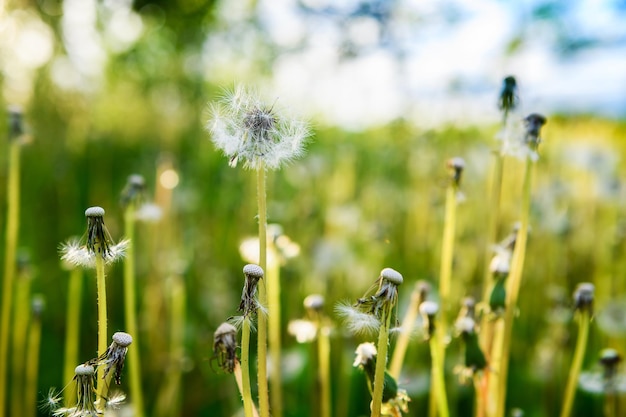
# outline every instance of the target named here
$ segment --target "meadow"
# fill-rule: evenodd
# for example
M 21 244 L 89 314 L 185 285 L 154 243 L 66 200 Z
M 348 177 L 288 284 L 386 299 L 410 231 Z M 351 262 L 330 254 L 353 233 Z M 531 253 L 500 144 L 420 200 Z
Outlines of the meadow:
M 116 243 L 124 237 L 124 211 L 119 198 L 130 174 L 141 174 L 145 179 L 144 201 L 155 203 L 162 210 L 160 219 L 137 223 L 132 244 L 135 257 L 138 332 L 132 335 L 141 365 L 141 383 L 146 412 L 152 416 L 228 416 L 240 413 L 241 401 L 233 377 L 217 366 L 212 337 L 219 324 L 237 314 L 244 279 L 242 268 L 250 262 L 241 256 L 240 244 L 258 233 L 255 171 L 229 167 L 228 160 L 211 142 L 206 107 L 189 105 L 183 119 L 161 117 L 133 102 L 134 94 L 119 108 L 113 94 L 88 109 L 79 100 L 56 103 L 51 93 L 48 100 L 38 100 L 23 113 L 29 141 L 20 145 L 20 185 L 18 256 L 24 260 L 16 276 L 8 374 L 8 407 L 14 411 L 35 389 L 38 403 L 44 402 L 50 388 L 73 383 L 63 379 L 64 348 L 70 341 L 78 346 L 78 364 L 96 356 L 98 327 L 95 270 L 82 271 L 82 293 L 78 299 L 68 296 L 69 270 L 60 262 L 60 245 L 71 237 L 84 235 L 87 223 L 83 213 L 90 206 L 105 208 L 104 222 Z M 290 321 L 307 317 L 303 301 L 310 294 L 324 295 L 323 313 L 329 327 L 331 416 L 369 415 L 370 397 L 363 372 L 353 366 L 356 345 L 377 340 L 377 336 L 352 335 L 336 312 L 337 303 L 353 303 L 373 285 L 383 268 L 389 267 L 403 274 L 393 321 L 402 322 L 419 279 L 432 284 L 428 299 L 441 301 L 439 287 L 450 170 L 445 163 L 454 156 L 466 161 L 458 191 L 465 196 L 457 204 L 449 294 L 445 300 L 452 321 L 466 296 L 484 299 L 486 269 L 494 244 L 506 237 L 522 215 L 524 161 L 505 156 L 496 242 L 489 239 L 490 187 L 500 125 L 421 128 L 412 120 L 399 121 L 357 133 L 315 123 L 304 156 L 275 171 L 267 171 L 267 222 L 278 225 L 297 250 L 280 264 L 280 337 L 282 341 L 282 413 L 287 417 L 320 415 L 319 361 L 314 342 L 300 343 L 287 331 Z M 626 242 L 625 194 L 623 185 L 626 126 L 623 122 L 584 116 L 547 115 L 531 180 L 528 241 L 510 348 L 506 415 L 551 416 L 559 415 L 578 333 L 573 292 L 581 281 L 595 284 L 595 294 L 589 336 L 582 364 L 583 373 L 602 373 L 598 359 L 602 349 L 610 347 L 624 355 L 626 295 L 624 249 Z M 417 318 L 398 382 L 411 398 L 408 415 L 427 415 L 431 361 L 421 317 Z M 456 368 L 463 363 L 463 343 L 454 336 L 446 348 L 444 377 L 450 416 L 473 416 L 475 404 L 472 384 L 461 384 Z M 123 266 L 124 260 L 106 267 L 109 336 L 125 329 Z M 41 327 L 36 387 L 26 382 L 27 349 L 13 341 L 20 329 L 33 329 L 39 319 Z M 605 415 L 607 394 L 578 388 L 572 416 Z M 7 184 L 11 138 L 2 142 L 0 198 L 3 202 L 0 227 L 7 231 Z M 81 306 L 79 337 L 66 341 L 67 307 L 73 304 Z M 252 396 L 256 402 L 256 335 L 251 333 Z M 42 297 L 46 305 L 39 315 L 26 312 L 34 295 Z M 617 389 L 614 413 L 626 409 L 625 396 Z M 119 389 L 128 393 L 128 358 Z M 213 96 L 197 97 L 195 102 L 210 102 L 220 95 L 216 87 Z M 399 334 L 391 332 L 389 352 L 393 352 Z M 5 118 L 0 131 L 10 132 Z M 51 415 L 40 407 L 36 415 Z

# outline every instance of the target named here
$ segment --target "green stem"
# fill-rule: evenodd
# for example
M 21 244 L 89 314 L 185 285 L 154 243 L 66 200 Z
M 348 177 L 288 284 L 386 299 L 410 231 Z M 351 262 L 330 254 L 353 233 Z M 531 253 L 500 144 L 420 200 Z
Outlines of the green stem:
M 494 371 L 492 377 L 498 381 L 497 393 L 496 416 L 503 417 L 505 412 L 505 405 L 506 397 L 508 368 L 514 318 L 522 279 L 526 248 L 530 210 L 530 195 L 533 163 L 527 156 L 523 183 L 521 215 L 520 229 L 518 231 L 515 248 L 512 259 L 511 271 L 508 278 L 507 299 L 506 308 L 504 318 L 504 324 L 500 329 L 502 330 L 501 343 L 494 344 L 494 352 L 491 356 L 491 358 L 499 361 L 499 366 Z
M 125 235 L 129 242 L 124 263 L 124 289 L 125 323 L 126 331 L 133 336 L 133 346 L 127 351 L 128 359 L 131 406 L 133 409 L 133 415 L 137 417 L 143 417 L 144 413 L 143 398 L 141 384 L 141 377 L 139 351 L 139 340 L 137 328 L 136 290 L 134 233 L 135 231 L 135 204 L 131 202 L 126 209 L 124 217 L 125 225 Z
M 329 328 L 325 326 L 323 319 L 319 321 L 318 340 L 318 352 L 319 374 L 321 393 L 321 417 L 331 417 L 330 377 L 330 351 Z
M 37 384 L 39 365 L 41 338 L 41 318 L 39 314 L 34 314 L 29 328 L 27 345 L 26 350 L 26 354 L 27 360 L 25 372 L 26 376 L 25 395 L 24 397 L 25 401 L 25 417 L 36 417 L 37 393 Z
M 98 252 L 95 259 L 96 263 L 97 287 L 98 319 L 98 357 L 104 354 L 107 348 L 108 341 L 107 332 L 107 311 L 106 288 L 106 284 L 104 268 L 104 260 L 100 251 Z M 106 401 L 103 396 L 105 386 L 104 375 L 104 367 L 98 367 L 96 384 L 98 410 L 103 413 Z
M 243 321 L 242 328 L 241 351 L 241 362 L 242 384 L 242 393 L 244 408 L 244 413 L 245 417 L 253 417 L 253 405 L 251 391 L 251 386 L 249 368 L 249 356 L 250 334 L 250 319 L 246 316 Z
M 400 375 L 404 359 L 410 340 L 410 336 L 419 313 L 420 291 L 417 284 L 412 292 L 409 306 L 402 323 L 401 327 L 401 331 L 396 342 L 389 369 L 389 374 L 397 381 Z
M 386 366 L 387 362 L 388 340 L 388 336 L 391 319 L 391 312 L 392 306 L 386 307 L 379 333 L 377 349 L 377 354 L 376 367 L 374 381 L 374 387 L 372 395 L 372 408 L 371 417 L 381 417 L 381 410 Z
M 444 350 L 441 344 L 441 335 L 437 335 L 442 330 L 436 330 L 434 335 L 431 336 L 430 341 L 430 346 L 432 366 L 433 371 L 431 374 L 433 378 L 432 383 L 431 392 L 434 392 L 436 407 L 439 417 L 449 417 L 449 411 L 447 401 L 447 396 L 445 388 L 444 367 L 443 357 L 440 355 Z
M 269 390 L 267 376 L 267 320 L 264 314 L 260 313 L 258 316 L 258 347 L 257 345 L 258 369 L 259 407 L 261 417 L 270 417 L 269 408 Z M 264 164 L 262 161 L 257 170 L 257 190 L 258 212 L 259 238 L 260 247 L 259 260 L 259 265 L 265 272 L 267 265 L 267 218 L 266 195 L 266 181 Z M 260 280 L 258 286 L 259 301 L 261 305 L 267 306 L 267 295 L 266 286 L 264 280 Z
M 24 393 L 26 353 L 26 347 L 31 306 L 30 298 L 31 278 L 30 273 L 26 270 L 19 274 L 15 284 L 13 324 L 12 359 L 11 400 L 11 415 L 23 415 L 24 397 Z
M 5 417 L 6 407 L 8 356 L 9 330 L 12 307 L 13 284 L 15 273 L 15 264 L 19 225 L 20 183 L 20 144 L 16 141 L 12 141 L 9 146 L 9 155 L 8 162 L 9 170 L 7 180 L 7 208 L 5 257 L 4 262 L 4 276 L 2 292 L 2 306 L 0 326 L 0 417 Z
M 81 268 L 73 268 L 70 273 L 68 289 L 66 327 L 66 335 L 64 361 L 63 383 L 67 385 L 64 391 L 64 398 L 66 407 L 70 407 L 76 403 L 76 385 L 73 383 L 68 383 L 73 380 L 76 365 L 79 364 L 78 358 L 80 329 L 80 319 L 82 288 L 82 281 L 83 277 Z
M 443 234 L 439 284 L 440 308 L 441 314 L 437 333 L 439 338 L 438 345 L 440 350 L 437 355 L 441 361 L 442 367 L 445 365 L 445 338 L 447 337 L 449 324 L 450 294 L 455 231 L 456 225 L 456 213 L 457 199 L 456 201 L 457 188 L 454 184 L 450 184 L 447 188 L 446 193 L 446 198 L 444 228 Z M 429 397 L 429 416 L 432 417 L 436 416 L 436 405 L 439 400 L 434 396 L 438 393 L 431 389 Z M 435 373 L 431 373 L 433 377 L 437 377 Z
M 582 309 L 578 318 L 579 320 L 579 328 L 575 351 L 571 366 L 568 380 L 564 396 L 562 410 L 560 416 L 563 417 L 570 417 L 573 405 L 580 372 L 586 349 L 588 339 L 590 315 L 588 309 Z
M 271 407 L 273 417 L 282 417 L 282 397 L 281 346 L 281 326 L 280 291 L 280 265 L 277 252 L 272 244 L 271 249 L 271 260 L 268 264 L 267 277 L 268 319 L 269 347 L 272 359 L 272 364 L 271 383 L 272 389 L 270 393 L 271 397 Z

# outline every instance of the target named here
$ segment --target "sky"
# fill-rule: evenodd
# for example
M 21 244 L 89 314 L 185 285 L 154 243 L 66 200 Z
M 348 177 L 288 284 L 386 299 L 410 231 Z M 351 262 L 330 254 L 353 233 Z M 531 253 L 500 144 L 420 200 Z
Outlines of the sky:
M 431 0 L 345 1 L 317 0 L 260 0 L 258 7 L 262 42 L 272 44 L 278 51 L 272 62 L 269 78 L 272 94 L 303 112 L 315 115 L 328 123 L 356 130 L 385 123 L 401 117 L 426 125 L 448 122 L 489 122 L 497 119 L 496 99 L 503 77 L 513 74 L 518 80 L 523 111 L 540 112 L 593 113 L 616 118 L 626 113 L 626 2 L 599 0 L 563 2 L 472 0 L 435 1 Z M 220 7 L 221 18 L 231 23 L 228 27 L 240 30 L 237 24 L 246 18 L 245 10 L 223 1 Z M 233 77 L 232 64 L 255 53 L 244 46 L 242 56 L 232 55 L 222 63 L 230 69 L 221 78 Z M 220 50 L 219 32 L 208 43 L 207 51 Z M 258 45 L 258 40 L 251 40 L 241 33 L 236 38 L 240 45 Z M 222 74 L 214 56 L 208 52 L 212 74 Z M 251 70 L 242 64 L 242 72 Z

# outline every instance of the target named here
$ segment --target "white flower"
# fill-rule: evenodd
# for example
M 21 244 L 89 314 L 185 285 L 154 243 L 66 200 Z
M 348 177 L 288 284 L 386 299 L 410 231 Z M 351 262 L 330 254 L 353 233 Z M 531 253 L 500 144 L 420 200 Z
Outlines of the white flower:
M 212 139 L 216 147 L 222 150 L 226 156 L 230 158 L 229 165 L 236 166 L 239 160 L 243 160 L 244 168 L 257 169 L 263 164 L 269 169 L 278 169 L 281 165 L 302 155 L 305 142 L 311 134 L 308 123 L 288 118 L 276 112 L 273 105 L 267 105 L 260 100 L 257 95 L 239 85 L 234 92 L 228 92 L 222 99 L 211 107 L 211 115 L 207 127 L 212 135 Z

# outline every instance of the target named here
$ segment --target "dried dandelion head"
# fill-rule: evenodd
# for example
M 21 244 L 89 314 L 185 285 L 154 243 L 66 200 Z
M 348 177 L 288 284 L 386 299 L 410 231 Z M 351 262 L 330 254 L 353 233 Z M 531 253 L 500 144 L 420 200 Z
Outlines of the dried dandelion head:
M 236 355 L 237 343 L 236 339 L 237 329 L 229 323 L 224 322 L 216 330 L 214 334 L 214 342 L 213 351 L 219 367 L 229 373 L 233 373 L 237 359 Z
M 519 102 L 517 82 L 514 76 L 508 76 L 504 78 L 502 88 L 499 96 L 498 103 L 498 107 L 505 115 L 512 111 L 518 106 Z
M 76 367 L 74 380 L 76 381 L 76 385 L 77 403 L 75 407 L 64 408 L 60 408 L 54 411 L 52 415 L 59 416 L 84 417 L 96 417 L 99 415 L 94 404 L 95 398 L 95 391 L 94 387 L 95 383 L 95 368 L 90 364 L 84 364 Z
M 115 332 L 112 337 L 112 342 L 105 352 L 99 360 L 100 364 L 105 366 L 104 373 L 104 379 L 113 370 L 116 384 L 121 384 L 121 373 L 124 366 L 125 358 L 128 350 L 128 346 L 132 343 L 133 339 L 130 334 L 123 332 Z
M 454 157 L 447 160 L 446 163 L 447 168 L 450 170 L 452 183 L 455 187 L 459 187 L 463 171 L 465 167 L 465 162 L 463 158 L 459 157 Z
M 238 310 L 242 312 L 244 316 L 248 316 L 251 314 L 255 314 L 259 305 L 256 299 L 256 291 L 259 280 L 263 278 L 264 272 L 260 266 L 255 264 L 247 264 L 243 269 L 245 280 L 240 304 Z
M 595 286 L 590 283 L 581 283 L 577 285 L 577 286 L 573 296 L 574 302 L 574 308 L 578 311 L 587 311 L 591 314 L 593 314 L 593 306 Z
M 143 196 L 145 189 L 145 180 L 142 175 L 134 174 L 128 177 L 127 182 L 121 194 L 120 199 L 120 203 L 124 209 L 131 203 L 136 203 L 140 202 Z
M 425 338 L 428 339 L 434 335 L 435 329 L 435 317 L 439 309 L 439 304 L 433 301 L 425 301 L 420 304 L 419 309 L 423 319 L 425 333 Z
M 235 167 L 241 159 L 245 168 L 258 169 L 263 166 L 269 169 L 278 169 L 281 165 L 302 155 L 305 142 L 311 133 L 307 123 L 287 117 L 274 109 L 274 105 L 269 105 L 260 100 L 259 95 L 239 85 L 233 92 L 229 92 L 217 103 L 211 107 L 211 116 L 206 128 L 211 132 L 213 142 L 229 159 L 229 165 Z

